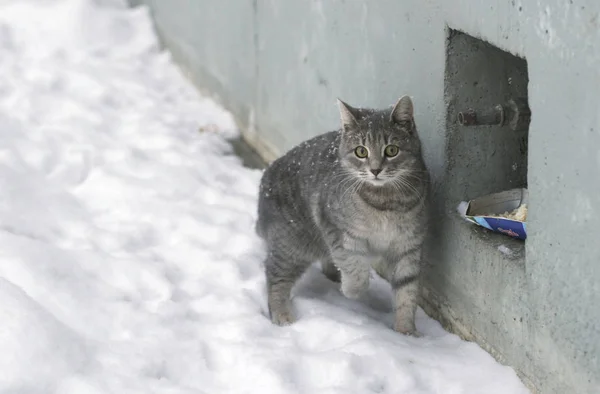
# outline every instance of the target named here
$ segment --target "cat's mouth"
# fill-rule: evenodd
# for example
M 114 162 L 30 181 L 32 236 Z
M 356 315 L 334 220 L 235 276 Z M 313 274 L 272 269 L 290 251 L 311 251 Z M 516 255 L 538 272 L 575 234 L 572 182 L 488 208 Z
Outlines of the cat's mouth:
M 382 186 L 388 182 L 386 181 L 388 180 L 377 177 L 371 177 L 367 179 L 367 182 L 375 186 Z

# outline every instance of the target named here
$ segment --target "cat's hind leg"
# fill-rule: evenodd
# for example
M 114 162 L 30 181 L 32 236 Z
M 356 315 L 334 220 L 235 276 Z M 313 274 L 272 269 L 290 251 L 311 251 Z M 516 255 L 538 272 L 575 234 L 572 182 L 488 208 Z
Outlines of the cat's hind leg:
M 281 253 L 269 252 L 265 262 L 265 267 L 267 286 L 268 305 L 270 318 L 273 324 L 281 326 L 292 324 L 295 320 L 291 300 L 291 291 L 295 283 L 310 265 L 310 262 L 294 259 Z

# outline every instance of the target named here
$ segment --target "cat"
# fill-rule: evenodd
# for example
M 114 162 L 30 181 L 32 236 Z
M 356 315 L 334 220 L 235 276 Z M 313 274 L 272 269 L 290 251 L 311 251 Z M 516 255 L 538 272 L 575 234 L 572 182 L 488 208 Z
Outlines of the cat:
M 429 174 L 421 154 L 421 144 L 414 119 L 412 99 L 403 95 L 392 108 L 381 110 L 353 107 L 338 99 L 342 128 L 315 137 L 298 145 L 270 164 L 263 173 L 260 185 L 256 231 L 266 244 L 267 254 L 264 264 L 266 276 L 269 314 L 272 322 L 277 325 L 289 325 L 295 321 L 290 295 L 294 284 L 313 262 L 320 261 L 323 273 L 332 281 L 341 282 L 341 292 L 350 299 L 357 299 L 368 289 L 371 269 L 390 283 L 394 294 L 395 315 L 393 329 L 406 335 L 420 335 L 415 328 L 415 315 L 420 289 L 422 249 L 427 230 L 428 214 Z

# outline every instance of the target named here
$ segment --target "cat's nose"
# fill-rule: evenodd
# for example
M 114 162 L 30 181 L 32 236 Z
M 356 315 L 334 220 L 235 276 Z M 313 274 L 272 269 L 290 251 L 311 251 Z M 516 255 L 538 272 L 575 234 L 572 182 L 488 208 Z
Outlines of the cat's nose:
M 372 172 L 375 177 L 377 177 L 378 174 L 381 173 L 382 169 L 371 169 L 370 171 Z

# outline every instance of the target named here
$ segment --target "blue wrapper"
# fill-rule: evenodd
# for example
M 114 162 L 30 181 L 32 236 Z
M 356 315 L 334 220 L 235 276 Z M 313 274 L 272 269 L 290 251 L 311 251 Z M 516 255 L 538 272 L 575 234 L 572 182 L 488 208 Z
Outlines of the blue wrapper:
M 488 195 L 474 199 L 468 202 L 464 216 L 468 220 L 489 230 L 515 238 L 523 240 L 527 239 L 526 222 L 524 221 L 514 220 L 495 216 L 512 211 L 527 203 L 528 194 L 526 189 L 520 188 L 505 191 Z

